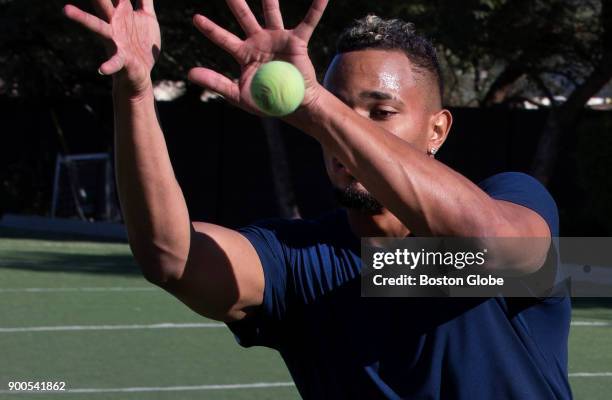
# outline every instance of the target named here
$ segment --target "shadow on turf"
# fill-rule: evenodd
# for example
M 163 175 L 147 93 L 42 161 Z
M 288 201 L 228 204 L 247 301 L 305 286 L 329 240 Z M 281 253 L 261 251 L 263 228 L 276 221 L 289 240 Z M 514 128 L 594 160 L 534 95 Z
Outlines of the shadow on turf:
M 127 243 L 127 240 L 84 235 L 80 235 L 54 232 L 39 231 L 0 227 L 0 239 L 4 238 L 21 239 L 45 240 L 52 241 L 64 241 L 87 242 L 110 243 Z
M 593 308 L 612 308 L 612 298 L 589 298 L 584 297 L 580 298 L 572 298 L 572 308 L 580 308 L 584 309 Z
M 52 252 L 43 252 L 37 251 L 29 255 L 23 252 L 7 253 L 2 254 L 0 261 L 0 269 L 11 269 L 44 272 L 90 273 L 94 274 L 113 275 L 140 275 L 141 271 L 134 261 L 133 257 L 129 255 L 105 255 L 63 254 Z

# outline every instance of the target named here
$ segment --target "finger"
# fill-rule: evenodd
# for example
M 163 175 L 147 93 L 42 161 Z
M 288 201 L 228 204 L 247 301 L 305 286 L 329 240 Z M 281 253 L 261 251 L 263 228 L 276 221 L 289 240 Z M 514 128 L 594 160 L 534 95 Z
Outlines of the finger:
M 307 14 L 302 22 L 296 27 L 294 31 L 296 35 L 306 41 L 309 41 L 311 37 L 314 30 L 318 24 L 328 4 L 328 0 L 314 0 Z
M 95 16 L 85 12 L 76 7 L 72 5 L 66 5 L 63 10 L 65 15 L 70 19 L 78 23 L 93 32 L 97 34 L 106 39 L 110 39 L 112 35 L 112 29 L 108 23 Z
M 263 12 L 265 20 L 266 28 L 273 29 L 284 29 L 283 19 L 278 0 L 263 0 Z
M 109 22 L 114 10 L 114 6 L 111 0 L 92 0 L 93 5 L 96 10 L 100 16 L 104 18 Z
M 233 34 L 217 25 L 217 24 L 205 17 L 197 14 L 193 17 L 193 22 L 197 29 L 210 40 L 238 60 L 239 58 L 239 51 L 243 44 L 243 41 Z
M 152 0 L 140 0 L 139 3 L 140 8 L 144 11 L 148 13 L 154 14 L 155 12 L 154 5 L 154 1 Z
M 252 35 L 262 30 L 261 26 L 260 26 L 245 0 L 226 0 L 229 7 L 244 31 L 248 36 Z
M 118 72 L 123 69 L 125 63 L 124 59 L 119 52 L 112 57 L 107 61 L 100 66 L 98 72 L 103 75 L 112 75 Z
M 188 79 L 198 85 L 204 87 L 222 95 L 228 101 L 236 105 L 240 103 L 240 92 L 238 84 L 234 82 L 225 76 L 207 68 L 194 68 L 189 71 Z

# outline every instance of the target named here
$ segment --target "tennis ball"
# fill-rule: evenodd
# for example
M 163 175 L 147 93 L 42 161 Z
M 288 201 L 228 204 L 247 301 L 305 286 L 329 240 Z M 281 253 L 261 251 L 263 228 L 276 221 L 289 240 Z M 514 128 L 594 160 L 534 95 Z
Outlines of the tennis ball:
M 292 113 L 300 106 L 304 98 L 305 92 L 305 86 L 304 79 L 298 69 L 290 63 L 282 61 L 272 61 L 261 66 L 256 72 L 251 84 L 251 92 L 253 100 L 259 109 L 264 113 L 270 116 L 281 117 Z

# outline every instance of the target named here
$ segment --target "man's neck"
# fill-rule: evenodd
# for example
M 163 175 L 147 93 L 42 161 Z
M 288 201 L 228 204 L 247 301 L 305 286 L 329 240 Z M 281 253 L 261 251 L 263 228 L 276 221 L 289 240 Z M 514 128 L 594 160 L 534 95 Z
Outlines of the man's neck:
M 355 236 L 362 238 L 367 237 L 405 237 L 410 234 L 410 230 L 394 215 L 388 209 L 383 209 L 382 213 L 373 215 L 352 209 L 348 209 L 347 214 L 350 227 Z

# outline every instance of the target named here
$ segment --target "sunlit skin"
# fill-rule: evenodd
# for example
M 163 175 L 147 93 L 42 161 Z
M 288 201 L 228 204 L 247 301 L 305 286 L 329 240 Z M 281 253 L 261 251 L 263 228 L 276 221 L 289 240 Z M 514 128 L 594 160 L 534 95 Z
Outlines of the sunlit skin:
M 441 108 L 436 86 L 427 74 L 416 70 L 407 57 L 399 51 L 364 50 L 338 55 L 330 67 L 324 85 L 319 82 L 308 52 L 309 41 L 328 4 L 328 0 L 313 0 L 302 21 L 293 28 L 285 27 L 278 0 L 262 0 L 264 25 L 260 24 L 245 0 L 225 0 L 244 32 L 244 39 L 228 31 L 205 16 L 194 15 L 194 25 L 209 40 L 227 52 L 242 68 L 237 81 L 209 68 L 193 68 L 188 75 L 192 82 L 222 95 L 227 102 L 248 112 L 261 115 L 251 97 L 250 84 L 255 73 L 262 64 L 272 60 L 282 60 L 293 63 L 305 78 L 305 98 L 299 109 L 284 120 L 320 142 L 326 153 L 325 161 L 333 186 L 342 187 L 354 181 L 360 190 L 366 190 L 386 208 L 378 216 L 349 211 L 350 224 L 356 236 L 404 236 L 409 233 L 422 236 L 497 237 L 550 237 L 548 226 L 540 216 L 525 207 L 492 199 L 472 182 L 426 154 L 433 148 L 440 148 L 446 139 L 452 120 L 449 112 Z M 108 58 L 100 67 L 100 73 L 113 76 L 113 95 L 115 118 L 115 148 L 117 187 L 131 249 L 146 278 L 169 292 L 203 316 L 224 321 L 241 320 L 262 304 L 265 280 L 261 260 L 248 239 L 237 231 L 214 224 L 191 220 L 184 196 L 174 173 L 162 129 L 157 117 L 150 73 L 162 46 L 153 0 L 92 0 L 97 16 L 72 5 L 64 7 L 65 15 L 97 35 L 106 46 Z M 518 273 L 530 272 L 540 267 L 549 244 L 545 243 L 530 251 L 499 248 L 490 252 L 499 254 L 502 265 L 515 265 Z M 203 128 L 209 126 L 208 121 L 200 121 Z
M 374 49 L 367 49 L 339 54 L 333 60 L 327 71 L 323 86 L 361 116 L 368 118 L 426 154 L 433 148 L 440 149 L 450 128 L 452 120 L 450 112 L 442 108 L 437 83 L 433 75 L 428 71 L 416 69 L 405 52 Z M 410 230 L 387 209 L 383 209 L 382 213 L 374 215 L 351 209 L 349 215 L 351 225 L 357 236 L 406 236 Z M 335 187 L 341 189 L 351 185 L 358 190 L 367 192 L 363 185 L 357 181 L 348 169 L 329 151 L 324 148 L 324 160 L 326 169 L 331 182 Z M 436 128 L 441 135 L 430 135 Z

